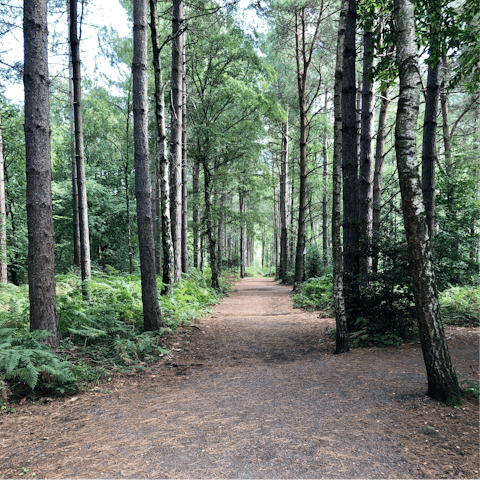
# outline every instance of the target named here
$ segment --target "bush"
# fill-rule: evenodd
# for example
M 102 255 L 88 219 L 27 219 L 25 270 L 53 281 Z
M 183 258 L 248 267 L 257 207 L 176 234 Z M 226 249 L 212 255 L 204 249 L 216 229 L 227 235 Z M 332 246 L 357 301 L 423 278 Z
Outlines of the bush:
M 444 323 L 449 324 L 462 326 L 466 325 L 475 326 L 479 326 L 479 292 L 477 286 L 449 286 L 447 289 L 440 293 L 439 297 L 442 319 Z
M 212 305 L 218 302 L 222 294 L 231 291 L 231 277 L 220 277 L 221 294 L 208 286 L 208 280 L 195 268 L 188 274 L 184 274 L 174 288 L 172 297 L 159 296 L 164 326 L 159 332 L 143 332 L 143 323 L 140 278 L 135 275 L 109 275 L 96 271 L 87 285 L 92 301 L 84 301 L 79 278 L 71 273 L 57 277 L 57 305 L 59 317 L 60 344 L 55 352 L 41 342 L 50 334 L 43 331 L 29 332 L 29 306 L 26 288 L 9 286 L 0 288 L 0 343 L 0 384 L 16 392 L 23 390 L 38 391 L 48 390 L 64 393 L 96 380 L 112 371 L 124 371 L 143 368 L 168 352 L 162 343 L 162 335 L 209 312 Z M 159 280 L 158 287 L 160 292 L 163 284 Z
M 333 275 L 330 273 L 326 273 L 322 277 L 312 278 L 302 284 L 293 298 L 293 303 L 294 307 L 299 307 L 311 310 L 326 310 L 331 313 L 333 306 Z

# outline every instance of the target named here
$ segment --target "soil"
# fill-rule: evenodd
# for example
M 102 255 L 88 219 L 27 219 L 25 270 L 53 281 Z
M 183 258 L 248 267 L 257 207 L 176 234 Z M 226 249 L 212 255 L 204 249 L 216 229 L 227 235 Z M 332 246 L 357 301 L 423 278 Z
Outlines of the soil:
M 426 397 L 427 381 L 419 342 L 388 348 L 361 348 L 339 356 L 332 355 L 334 342 L 329 333 L 334 326 L 334 319 L 292 308 L 290 287 L 278 285 L 270 279 L 255 278 L 240 281 L 232 295 L 216 307 L 214 313 L 169 338 L 171 353 L 150 370 L 130 376 L 118 376 L 102 383 L 96 391 L 84 392 L 69 398 L 43 399 L 36 404 L 25 398 L 16 407 L 16 414 L 0 414 L 0 478 L 386 478 L 479 478 L 479 436 L 478 401 L 473 398 L 465 399 L 463 407 L 452 408 Z M 478 380 L 478 329 L 446 327 L 446 331 L 453 362 L 460 379 Z

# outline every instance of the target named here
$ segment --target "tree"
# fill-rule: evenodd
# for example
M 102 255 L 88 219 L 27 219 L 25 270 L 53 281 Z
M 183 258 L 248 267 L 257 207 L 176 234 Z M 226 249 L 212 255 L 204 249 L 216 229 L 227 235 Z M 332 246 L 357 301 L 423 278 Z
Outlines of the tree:
M 0 116 L 0 283 L 7 283 L 7 259 L 6 236 L 6 214 L 5 191 L 4 164 L 3 146 L 2 127 L 2 120 Z
M 345 31 L 345 43 L 343 64 L 342 93 L 341 99 L 342 105 L 342 166 L 343 188 L 343 245 L 345 308 L 350 329 L 353 325 L 355 320 L 354 308 L 358 299 L 358 284 L 356 284 L 359 268 L 358 245 L 358 167 L 356 113 L 355 101 L 356 97 L 355 70 L 355 42 L 356 20 L 356 0 L 349 0 Z
M 90 246 L 87 196 L 85 172 L 84 147 L 82 112 L 82 101 L 79 39 L 77 33 L 77 0 L 70 0 L 70 40 L 72 61 L 73 81 L 74 118 L 75 130 L 75 141 L 76 171 L 78 191 L 78 208 L 81 254 L 81 276 L 83 282 L 90 279 L 91 275 Z M 84 287 L 84 294 L 86 294 L 85 285 Z
M 171 194 L 171 210 L 172 236 L 174 255 L 174 281 L 178 281 L 181 277 L 182 267 L 182 168 L 183 158 L 182 151 L 183 141 L 182 137 L 183 131 L 182 123 L 183 117 L 183 96 L 184 61 L 185 35 L 185 5 L 184 0 L 173 0 L 172 31 L 172 56 L 171 91 L 171 106 L 172 110 L 171 121 L 170 150 L 171 158 L 170 162 Z
M 161 326 L 161 316 L 158 299 L 155 265 L 155 251 L 153 237 L 153 223 L 151 209 L 149 163 L 147 80 L 147 0 L 134 0 L 133 22 L 134 26 L 134 51 L 132 67 L 133 81 L 134 146 L 135 150 L 135 192 L 137 203 L 137 216 L 141 277 L 144 326 L 145 330 L 158 330 Z
M 155 115 L 157 126 L 157 152 L 158 158 L 155 164 L 159 170 L 160 184 L 160 197 L 161 211 L 163 263 L 162 280 L 164 287 L 163 293 L 171 295 L 173 291 L 174 273 L 174 255 L 171 232 L 169 193 L 169 184 L 167 146 L 167 138 L 165 124 L 165 111 L 164 88 L 162 74 L 159 44 L 158 43 L 158 28 L 157 21 L 156 0 L 150 0 L 151 31 L 152 43 L 155 84 Z
M 289 221 L 288 188 L 288 168 L 289 164 L 288 151 L 288 116 L 286 121 L 282 123 L 281 154 L 280 192 L 280 205 L 281 227 L 281 239 L 280 243 L 281 259 L 281 275 L 282 283 L 286 282 L 288 267 L 288 225 Z
M 51 159 L 49 109 L 49 82 L 47 58 L 47 0 L 24 0 L 24 49 L 25 129 L 27 193 L 26 199 L 28 235 L 28 274 L 30 309 L 30 329 L 35 330 L 47 330 L 52 334 L 44 341 L 53 347 L 58 346 L 58 319 L 56 299 L 54 239 L 51 184 Z
M 395 0 L 394 9 L 394 17 L 396 24 L 397 47 L 396 62 L 399 70 L 400 92 L 395 135 L 395 145 L 402 203 L 402 208 L 412 274 L 418 325 L 422 350 L 428 378 L 428 396 L 451 405 L 461 404 L 461 393 L 448 351 L 441 318 L 433 265 L 431 241 L 428 232 L 424 205 L 422 200 L 416 155 L 416 130 L 419 104 L 420 80 L 418 71 L 413 2 L 409 0 Z
M 336 347 L 334 352 L 338 354 L 349 351 L 348 340 L 347 320 L 345 310 L 343 282 L 343 262 L 340 227 L 341 217 L 341 178 L 342 156 L 342 96 L 343 64 L 345 43 L 345 31 L 349 0 L 342 0 L 339 20 L 335 72 L 334 97 L 334 147 L 332 171 L 333 178 L 332 199 L 332 241 L 333 273 L 333 285 L 334 305 L 336 324 Z

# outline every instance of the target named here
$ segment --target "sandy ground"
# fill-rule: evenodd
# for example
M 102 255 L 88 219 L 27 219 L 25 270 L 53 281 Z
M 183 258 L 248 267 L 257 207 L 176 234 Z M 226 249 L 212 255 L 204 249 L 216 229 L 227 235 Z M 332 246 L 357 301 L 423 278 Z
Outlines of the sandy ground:
M 316 313 L 292 309 L 291 288 L 275 284 L 271 279 L 255 278 L 241 281 L 232 295 L 216 307 L 214 314 L 182 329 L 168 340 L 172 355 L 164 359 L 148 372 L 105 380 L 96 391 L 84 392 L 70 398 L 44 399 L 36 405 L 26 399 L 16 406 L 17 414 L 0 414 L 0 478 L 465 478 L 479 478 L 479 458 L 478 401 L 468 398 L 461 408 L 451 408 L 426 397 L 426 376 L 418 341 L 398 347 L 357 349 L 340 356 L 331 355 L 335 344 L 328 334 L 335 322 Z M 461 379 L 478 380 L 478 329 L 447 327 L 447 336 L 454 365 Z

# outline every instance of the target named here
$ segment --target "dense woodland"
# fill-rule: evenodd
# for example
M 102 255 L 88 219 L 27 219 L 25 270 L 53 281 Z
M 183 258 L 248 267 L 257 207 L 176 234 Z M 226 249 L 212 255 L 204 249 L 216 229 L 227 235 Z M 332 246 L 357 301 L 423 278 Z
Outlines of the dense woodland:
M 114 351 L 124 366 L 163 354 L 161 334 L 195 317 L 229 289 L 225 275 L 270 275 L 293 286 L 297 305 L 331 311 L 335 316 L 338 355 L 353 345 L 395 345 L 420 335 L 429 382 L 428 395 L 451 404 L 460 402 L 460 391 L 446 346 L 442 322 L 475 324 L 478 305 L 479 237 L 479 11 L 478 1 L 288 0 L 261 0 L 248 8 L 264 21 L 265 31 L 254 31 L 237 3 L 122 0 L 131 20 L 133 35 L 126 38 L 99 26 L 97 31 L 102 53 L 119 72 L 114 80 L 101 74 L 82 76 L 82 22 L 94 23 L 89 2 L 24 0 L 24 8 L 3 3 L 0 39 L 13 29 L 24 29 L 25 63 L 12 66 L 5 44 L 0 55 L 3 93 L 7 93 L 9 82 L 24 78 L 25 104 L 0 98 L 0 184 L 2 315 L 0 322 L 0 387 L 55 388 L 64 392 L 103 373 L 78 359 L 74 350 L 98 354 L 105 370 L 112 368 Z M 47 58 L 51 56 L 65 66 L 49 76 Z

